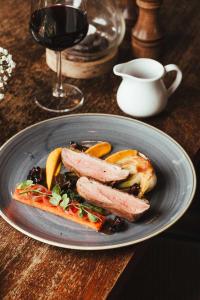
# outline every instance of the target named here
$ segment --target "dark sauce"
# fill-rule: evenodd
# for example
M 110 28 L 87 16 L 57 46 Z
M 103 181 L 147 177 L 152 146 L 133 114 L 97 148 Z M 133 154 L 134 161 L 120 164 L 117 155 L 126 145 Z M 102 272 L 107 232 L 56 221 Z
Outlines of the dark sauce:
M 123 219 L 119 217 L 115 217 L 114 219 L 108 218 L 104 224 L 101 230 L 102 233 L 109 235 L 116 234 L 114 233 L 126 231 L 127 227 L 128 227 L 127 223 Z

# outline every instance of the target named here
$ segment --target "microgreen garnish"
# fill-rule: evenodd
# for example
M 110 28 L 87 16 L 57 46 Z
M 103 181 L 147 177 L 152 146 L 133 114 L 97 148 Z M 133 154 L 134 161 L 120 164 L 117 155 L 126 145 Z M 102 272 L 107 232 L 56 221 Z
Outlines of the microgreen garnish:
M 98 217 L 94 215 L 93 214 L 88 212 L 87 214 L 90 221 L 94 223 L 96 223 L 98 221 Z
M 59 195 L 61 194 L 61 189 L 59 185 L 57 184 L 53 187 L 52 192 L 53 193 Z
M 29 189 L 29 187 L 34 187 L 34 184 L 32 180 L 26 180 L 18 185 L 17 188 L 23 190 L 20 194 L 28 194 L 29 192 L 48 197 L 49 198 L 49 202 L 54 206 L 59 206 L 65 210 L 66 210 L 71 207 L 70 206 L 75 208 L 78 210 L 77 213 L 80 218 L 87 216 L 90 221 L 94 223 L 98 222 L 101 218 L 91 212 L 96 212 L 101 214 L 105 214 L 105 210 L 96 206 L 87 203 L 73 202 L 73 200 L 78 201 L 77 199 L 82 200 L 83 200 L 79 195 L 71 190 L 68 190 L 67 193 L 62 194 L 61 188 L 58 184 L 54 186 L 52 190 L 52 194 L 46 193 L 41 191 L 40 188 L 35 188 Z
M 61 197 L 60 196 L 56 197 L 54 197 L 52 196 L 49 201 L 53 206 L 58 206 L 61 200 Z
M 95 223 L 99 221 L 97 220 L 100 220 L 100 218 L 94 214 L 92 212 L 88 211 L 88 204 L 79 204 L 79 206 L 77 208 L 79 209 L 78 214 L 81 218 L 85 215 L 87 215 L 87 216 L 90 221 Z
M 89 209 L 90 209 L 95 212 L 97 212 L 101 214 L 105 215 L 106 213 L 105 209 L 101 208 L 91 204 L 85 203 L 84 206 Z
M 52 197 L 50 198 L 56 199 L 54 200 L 58 201 L 59 204 L 59 200 L 60 202 L 62 198 L 61 197 L 61 196 L 53 192 L 52 193 Z
M 80 207 L 78 213 L 79 217 L 82 218 L 83 218 L 84 214 L 84 212 L 83 208 Z
M 27 180 L 25 181 L 24 181 L 17 185 L 17 189 L 25 189 L 29 187 L 33 186 L 33 181 L 31 180 Z
M 62 197 L 62 201 L 60 203 L 60 207 L 62 207 L 65 211 L 67 209 L 70 203 L 70 200 L 67 194 L 64 194 Z
M 20 195 L 24 194 L 28 194 L 29 192 L 39 194 L 37 195 L 49 196 L 49 194 L 41 192 L 39 189 L 34 189 L 36 190 L 32 189 L 30 191 L 27 187 L 24 191 L 19 193 Z
M 60 202 L 62 199 L 61 194 L 60 196 L 61 190 L 59 185 L 55 185 L 53 189 L 52 190 L 52 196 L 50 198 L 50 203 L 55 206 L 57 206 L 61 203 Z

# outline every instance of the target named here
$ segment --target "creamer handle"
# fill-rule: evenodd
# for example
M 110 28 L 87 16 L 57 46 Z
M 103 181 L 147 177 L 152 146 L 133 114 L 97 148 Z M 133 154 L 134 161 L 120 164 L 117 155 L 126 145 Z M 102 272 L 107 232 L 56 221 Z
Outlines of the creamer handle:
M 176 77 L 174 81 L 168 89 L 168 96 L 171 96 L 173 94 L 180 84 L 182 80 L 182 73 L 178 66 L 174 64 L 169 64 L 164 67 L 166 72 L 167 73 L 172 71 L 176 71 L 177 73 Z

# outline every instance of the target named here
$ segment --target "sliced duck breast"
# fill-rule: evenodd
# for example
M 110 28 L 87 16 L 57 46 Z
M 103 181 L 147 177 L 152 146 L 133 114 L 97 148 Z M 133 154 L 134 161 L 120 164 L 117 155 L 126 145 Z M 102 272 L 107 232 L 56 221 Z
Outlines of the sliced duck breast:
M 96 179 L 97 180 L 106 183 L 106 182 L 119 181 L 123 180 L 127 178 L 129 174 L 128 170 L 123 169 L 119 166 L 111 164 L 103 160 L 96 158 L 90 156 L 84 153 L 82 153 L 76 152 L 66 148 L 63 148 L 62 153 L 62 159 L 64 166 L 70 170 L 70 171 L 74 171 L 81 176 L 85 176 Z
M 150 206 L 147 200 L 143 200 L 136 197 L 127 193 L 120 191 L 109 186 L 107 186 L 94 180 L 85 177 L 81 177 L 77 182 L 77 190 L 80 196 L 87 200 L 90 203 L 103 208 L 116 215 L 124 218 L 131 222 L 137 220 L 144 212 L 148 210 Z

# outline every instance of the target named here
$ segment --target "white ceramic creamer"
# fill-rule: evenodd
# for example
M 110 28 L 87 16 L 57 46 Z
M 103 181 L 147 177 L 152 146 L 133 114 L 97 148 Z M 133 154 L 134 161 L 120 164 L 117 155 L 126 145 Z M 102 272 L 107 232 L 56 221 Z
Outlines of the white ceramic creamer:
M 168 98 L 173 94 L 180 84 L 182 80 L 182 73 L 178 66 L 174 64 L 170 64 L 166 66 L 164 66 L 158 62 L 152 59 L 143 58 L 139 58 L 126 63 L 120 64 L 115 66 L 113 70 L 116 75 L 122 77 L 122 82 L 118 89 L 117 96 L 117 101 L 119 106 L 121 110 L 130 115 L 136 117 L 147 117 L 155 115 L 163 111 L 167 104 Z M 174 81 L 171 86 L 167 89 L 163 81 L 164 76 L 170 71 L 174 71 L 177 73 Z

